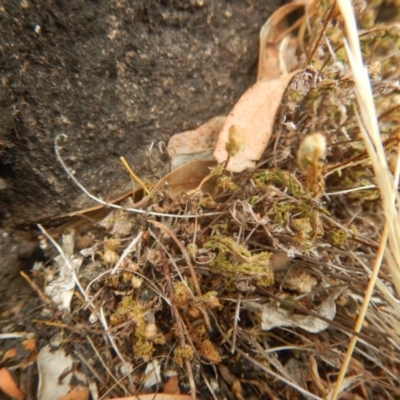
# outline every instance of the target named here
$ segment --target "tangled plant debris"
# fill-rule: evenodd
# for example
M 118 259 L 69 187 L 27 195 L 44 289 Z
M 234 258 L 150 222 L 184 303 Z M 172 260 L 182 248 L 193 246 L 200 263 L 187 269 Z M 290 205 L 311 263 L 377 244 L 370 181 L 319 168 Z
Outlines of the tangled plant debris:
M 400 29 L 396 23 L 377 25 L 383 5 L 373 2 L 360 4 L 345 15 L 346 2 L 317 1 L 288 4 L 276 12 L 262 29 L 258 82 L 244 94 L 227 118 L 217 117 L 196 130 L 175 136 L 169 146 L 172 158 L 184 155 L 170 172 L 145 194 L 141 188 L 115 203 L 99 202 L 115 210 L 100 207 L 75 213 L 90 221 L 79 227 L 73 222 L 48 232 L 44 230 L 43 239 L 60 236 L 63 244 L 56 256 L 48 246 L 47 255 L 55 257 L 46 265 L 37 262 L 30 281 L 45 303 L 35 323 L 39 330 L 49 327 L 49 341 L 61 359 L 65 356 L 64 349 L 75 358 L 86 378 L 69 384 L 71 392 L 82 386 L 89 388 L 92 398 L 131 398 L 206 399 L 248 399 L 394 398 L 400 395 L 400 337 L 397 327 L 400 283 L 398 241 L 399 211 L 394 207 L 399 170 L 399 139 L 398 112 L 400 101 L 398 79 L 399 53 L 392 50 L 399 45 Z M 349 25 L 354 12 L 359 28 L 360 47 L 370 81 L 380 129 L 379 143 L 389 168 L 381 173 L 372 152 L 380 147 L 368 141 L 369 127 L 366 114 L 368 93 L 361 99 L 353 37 Z M 305 14 L 289 28 L 285 16 L 303 6 Z M 214 154 L 219 164 L 209 158 L 215 142 Z M 388 179 L 388 191 L 381 190 Z M 386 249 L 384 261 L 379 255 Z

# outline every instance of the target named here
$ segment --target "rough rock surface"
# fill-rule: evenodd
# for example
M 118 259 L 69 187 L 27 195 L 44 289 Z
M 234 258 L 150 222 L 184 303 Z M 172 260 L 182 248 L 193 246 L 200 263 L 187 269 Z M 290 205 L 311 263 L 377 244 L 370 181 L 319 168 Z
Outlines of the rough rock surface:
M 54 137 L 61 132 L 69 137 L 62 142 L 62 156 L 82 183 L 94 193 L 109 199 L 119 194 L 129 179 L 119 160 L 120 155 L 125 156 L 140 176 L 151 176 L 153 154 L 150 158 L 145 153 L 152 142 L 167 141 L 172 134 L 194 128 L 214 116 L 227 113 L 243 92 L 255 81 L 259 29 L 280 1 L 233 0 L 135 0 L 85 1 L 3 0 L 0 4 L 0 211 L 1 226 L 6 230 L 23 229 L 47 218 L 92 204 L 69 179 L 57 160 L 54 151 Z M 0 254 L 4 262 L 6 249 L 2 248 Z

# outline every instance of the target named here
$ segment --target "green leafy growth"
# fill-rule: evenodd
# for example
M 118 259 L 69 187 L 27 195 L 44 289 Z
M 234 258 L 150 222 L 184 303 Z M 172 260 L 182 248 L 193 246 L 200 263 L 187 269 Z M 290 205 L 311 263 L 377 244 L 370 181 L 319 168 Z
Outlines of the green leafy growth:
M 370 186 L 374 183 L 366 170 L 353 170 L 346 175 L 343 180 L 344 186 L 352 189 L 358 187 Z M 368 201 L 372 201 L 376 200 L 380 198 L 380 190 L 366 189 L 368 190 L 360 190 L 354 191 L 348 194 L 348 199 L 356 199 Z
M 331 229 L 328 234 L 330 242 L 338 246 L 344 245 L 347 241 L 349 236 L 348 235 L 345 230 L 341 229 L 337 228 L 339 229 Z
M 215 206 L 215 202 L 212 196 L 208 194 L 204 194 L 204 196 L 200 199 L 199 204 L 201 207 L 206 208 L 212 208 Z
M 290 173 L 286 171 L 278 170 L 266 170 L 264 171 L 258 171 L 253 174 L 252 178 L 256 185 L 261 188 L 265 188 L 270 185 L 274 185 L 281 188 L 287 188 L 290 192 L 290 194 L 297 198 L 306 194 L 306 192 L 303 187 L 301 183 Z
M 256 204 L 260 197 L 261 196 L 255 195 L 251 196 L 247 201 L 250 205 L 252 205 Z
M 220 164 L 210 170 L 210 175 L 215 176 L 222 176 L 224 174 L 225 170 L 224 166 L 221 164 Z
M 281 226 L 282 226 L 288 221 L 290 216 L 293 212 L 293 211 L 296 207 L 296 205 L 290 202 L 283 202 L 281 203 L 273 203 L 271 208 L 267 214 L 270 216 L 272 220 Z
M 135 300 L 130 296 L 125 296 L 118 305 L 116 312 L 112 315 L 111 320 L 114 323 L 119 323 L 131 320 L 135 323 L 135 329 L 134 333 L 136 339 L 133 348 L 135 357 L 147 360 L 152 354 L 154 350 L 154 346 L 153 343 L 160 344 L 164 343 L 165 339 L 163 335 L 159 333 L 154 336 L 149 340 L 147 337 L 146 330 L 148 323 L 146 319 L 145 314 L 150 311 L 146 309 L 145 305 Z
M 212 225 L 212 230 L 218 234 L 216 235 L 222 235 L 228 232 L 229 231 L 229 227 L 227 223 L 216 223 Z
M 218 293 L 215 291 L 209 291 L 201 296 L 197 297 L 196 298 L 197 301 L 205 305 L 210 307 L 211 309 L 218 308 L 222 308 L 222 305 L 221 305 L 217 296 Z
M 218 236 L 214 236 L 204 244 L 204 248 L 216 251 L 216 257 L 210 262 L 210 266 L 219 272 L 249 277 L 257 281 L 258 284 L 265 286 L 273 285 L 274 279 L 273 273 L 268 266 L 271 253 L 263 252 L 252 255 L 250 251 L 244 246 L 236 242 L 230 237 Z
M 224 190 L 227 190 L 233 192 L 239 189 L 239 187 L 236 183 L 232 181 L 232 177 L 227 175 L 224 175 L 218 178 L 218 187 L 219 187 Z

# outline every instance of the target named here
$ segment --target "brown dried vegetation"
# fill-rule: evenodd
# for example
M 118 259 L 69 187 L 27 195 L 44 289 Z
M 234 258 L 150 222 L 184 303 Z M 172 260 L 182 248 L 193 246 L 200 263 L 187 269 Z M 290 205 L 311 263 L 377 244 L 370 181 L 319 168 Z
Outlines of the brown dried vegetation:
M 276 120 L 272 141 L 255 169 L 236 174 L 228 173 L 222 164 L 212 168 L 206 179 L 211 185 L 202 191 L 201 179 L 184 194 L 171 196 L 165 183 L 147 197 L 143 214 L 133 212 L 135 205 L 128 198 L 106 224 L 91 232 L 90 250 L 84 253 L 83 262 L 77 275 L 84 293 L 75 292 L 69 310 L 40 319 L 41 326 L 59 321 L 71 352 L 78 344 L 102 380 L 97 383 L 101 394 L 117 396 L 150 392 L 162 393 L 170 369 L 178 374 L 180 391 L 201 399 L 269 399 L 329 398 L 332 394 L 363 299 L 380 242 L 385 219 L 371 161 L 360 132 L 354 83 L 343 44 L 344 24 L 338 8 L 329 1 L 318 1 L 309 6 L 307 23 L 300 25 L 297 68 L 303 68 L 286 89 Z M 375 289 L 340 393 L 342 399 L 389 399 L 400 395 L 400 344 L 395 306 L 383 290 Z M 385 7 L 399 7 L 393 3 L 357 2 L 355 9 L 363 55 L 370 76 L 382 139 L 389 166 L 394 174 L 398 161 L 400 100 L 398 78 L 400 28 L 394 21 L 383 23 L 380 19 Z M 154 386 L 146 387 L 145 368 L 153 360 L 160 360 L 162 367 L 161 378 Z M 392 273 L 384 259 L 379 276 L 381 283 L 398 299 Z M 84 243 L 89 229 L 86 225 L 85 231 L 75 231 L 74 241 Z M 44 285 L 40 277 L 49 273 L 38 267 L 37 287 Z

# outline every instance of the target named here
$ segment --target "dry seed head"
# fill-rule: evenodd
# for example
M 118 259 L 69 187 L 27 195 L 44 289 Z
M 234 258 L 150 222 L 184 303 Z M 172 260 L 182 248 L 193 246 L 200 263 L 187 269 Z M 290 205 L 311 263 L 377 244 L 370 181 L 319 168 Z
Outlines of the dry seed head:
M 186 307 L 190 298 L 190 295 L 188 289 L 184 283 L 180 282 L 178 282 L 175 286 L 174 288 L 175 300 L 176 305 L 180 308 Z
M 193 360 L 194 351 L 192 347 L 187 344 L 186 344 L 182 347 L 176 347 L 174 351 L 174 358 L 178 365 L 182 366 L 184 362 L 185 359 Z
M 297 155 L 297 160 L 299 165 L 305 173 L 309 174 L 314 172 L 316 165 L 319 161 L 325 157 L 326 149 L 326 141 L 325 136 L 319 133 L 315 133 L 306 136 L 303 140 L 299 148 Z
M 200 310 L 198 308 L 191 306 L 189 306 L 188 313 L 190 317 L 194 320 L 200 318 L 201 314 Z
M 131 272 L 123 271 L 122 274 L 122 281 L 125 283 L 127 283 L 131 281 L 132 277 L 133 274 Z
M 146 325 L 145 330 L 145 335 L 146 339 L 150 340 L 154 339 L 157 335 L 157 328 L 156 324 L 152 323 L 150 323 Z
M 143 283 L 143 279 L 139 277 L 135 276 L 133 276 L 131 280 L 132 287 L 135 289 L 137 289 L 141 287 Z
M 113 250 L 107 250 L 104 252 L 103 259 L 106 264 L 108 264 L 112 265 L 117 263 L 120 257 L 118 253 Z
M 109 238 L 111 239 L 105 239 L 104 242 L 104 249 L 106 250 L 110 250 L 117 251 L 120 246 L 120 242 L 119 240 L 114 238 Z
M 132 272 L 135 272 L 139 270 L 139 265 L 133 261 L 127 258 L 124 259 L 123 267 L 127 269 Z
M 303 140 L 297 154 L 297 160 L 299 165 L 306 175 L 306 185 L 312 192 L 315 197 L 319 197 L 323 193 L 325 185 L 324 178 L 324 159 L 326 151 L 326 137 L 319 133 L 315 133 L 306 136 Z
M 198 252 L 198 248 L 196 244 L 192 243 L 189 243 L 186 247 L 189 255 L 192 257 L 194 257 L 196 256 Z

